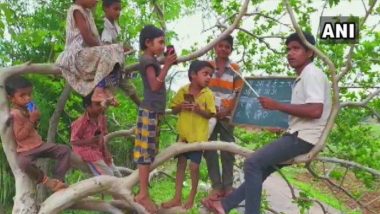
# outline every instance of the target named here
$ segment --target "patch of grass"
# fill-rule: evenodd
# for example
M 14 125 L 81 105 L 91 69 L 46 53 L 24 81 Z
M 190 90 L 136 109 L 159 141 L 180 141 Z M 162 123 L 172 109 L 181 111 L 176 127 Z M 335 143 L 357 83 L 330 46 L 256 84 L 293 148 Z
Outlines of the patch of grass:
M 380 137 L 380 124 L 378 124 L 372 123 L 367 125 L 370 127 L 371 127 L 372 133 L 375 137 Z

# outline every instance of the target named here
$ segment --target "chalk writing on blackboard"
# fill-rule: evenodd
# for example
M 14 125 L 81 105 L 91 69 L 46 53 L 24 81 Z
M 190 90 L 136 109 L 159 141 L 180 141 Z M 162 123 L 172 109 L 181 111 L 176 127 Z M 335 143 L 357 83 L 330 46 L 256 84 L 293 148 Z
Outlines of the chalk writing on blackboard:
M 232 117 L 232 123 L 237 124 L 251 125 L 255 126 L 264 127 L 284 128 L 284 129 L 288 127 L 288 115 L 284 113 L 277 111 L 271 111 L 263 109 L 257 98 L 249 88 L 245 84 L 238 98 Z M 272 98 L 280 102 L 285 103 L 290 103 L 291 97 L 292 88 L 295 78 L 289 77 L 253 77 L 249 78 L 246 78 L 248 83 L 255 89 L 260 96 L 264 96 Z

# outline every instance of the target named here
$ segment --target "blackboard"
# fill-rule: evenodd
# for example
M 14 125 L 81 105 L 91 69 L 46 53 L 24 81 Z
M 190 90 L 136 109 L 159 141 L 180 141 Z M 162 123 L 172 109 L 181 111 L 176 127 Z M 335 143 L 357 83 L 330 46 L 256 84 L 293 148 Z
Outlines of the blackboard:
M 232 123 L 236 125 L 249 125 L 267 128 L 279 128 L 286 129 L 288 126 L 288 115 L 279 111 L 271 111 L 263 109 L 256 96 L 245 83 L 240 93 L 232 115 Z M 269 97 L 283 103 L 290 103 L 292 88 L 295 78 L 291 77 L 248 77 L 246 80 L 259 95 Z

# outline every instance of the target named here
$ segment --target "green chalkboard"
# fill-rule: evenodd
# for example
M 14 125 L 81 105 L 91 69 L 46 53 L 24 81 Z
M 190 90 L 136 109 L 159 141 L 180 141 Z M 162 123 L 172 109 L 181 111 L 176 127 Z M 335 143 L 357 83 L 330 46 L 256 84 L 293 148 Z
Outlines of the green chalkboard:
M 263 109 L 256 96 L 245 83 L 242 89 L 241 93 L 240 93 L 232 115 L 232 124 L 248 125 L 271 128 L 279 128 L 286 129 L 288 126 L 288 115 L 279 111 L 271 111 Z M 248 82 L 256 91 L 260 96 L 264 96 L 272 98 L 280 102 L 286 103 L 290 103 L 292 88 L 295 78 L 291 77 L 250 77 L 246 78 Z

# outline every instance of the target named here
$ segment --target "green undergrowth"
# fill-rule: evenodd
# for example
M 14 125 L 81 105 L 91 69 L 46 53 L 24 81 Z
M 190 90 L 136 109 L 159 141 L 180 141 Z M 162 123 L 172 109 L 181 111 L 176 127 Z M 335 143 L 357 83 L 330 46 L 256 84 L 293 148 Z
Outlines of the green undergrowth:
M 298 167 L 290 167 L 282 169 L 282 171 L 290 183 L 301 192 L 301 194 L 305 195 L 309 198 L 317 200 L 346 214 L 358 214 L 362 212 L 358 211 L 354 211 L 349 208 L 346 206 L 334 196 L 330 194 L 323 192 L 316 186 L 311 182 L 310 183 L 306 183 L 298 180 L 296 178 L 299 173 L 305 172 L 306 171 L 302 168 Z

